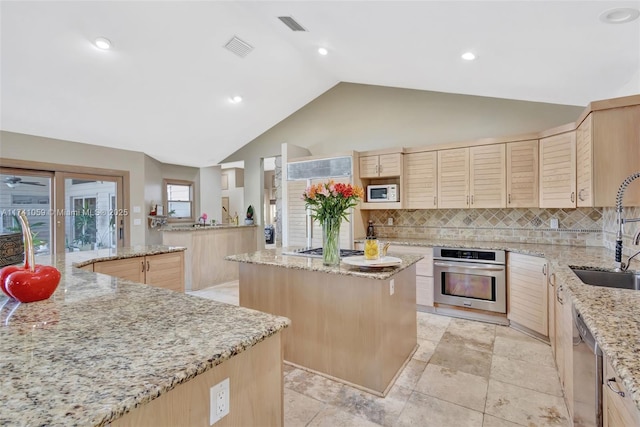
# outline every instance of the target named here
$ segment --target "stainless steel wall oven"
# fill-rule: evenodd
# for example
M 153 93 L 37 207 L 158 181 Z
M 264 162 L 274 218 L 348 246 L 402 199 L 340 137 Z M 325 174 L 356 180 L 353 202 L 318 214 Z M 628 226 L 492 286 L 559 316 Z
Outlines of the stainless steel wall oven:
M 457 248 L 434 247 L 434 301 L 438 303 L 506 314 L 506 262 L 505 251 L 496 250 L 463 249 Z

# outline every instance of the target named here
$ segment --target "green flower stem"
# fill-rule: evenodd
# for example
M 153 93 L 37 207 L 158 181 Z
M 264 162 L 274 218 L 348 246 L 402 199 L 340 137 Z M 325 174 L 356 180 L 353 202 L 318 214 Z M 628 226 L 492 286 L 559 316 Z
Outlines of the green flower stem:
M 338 216 L 334 217 L 326 217 L 322 223 L 323 231 L 323 264 L 329 266 L 338 266 L 340 263 L 340 249 L 339 240 L 341 220 L 342 216 Z

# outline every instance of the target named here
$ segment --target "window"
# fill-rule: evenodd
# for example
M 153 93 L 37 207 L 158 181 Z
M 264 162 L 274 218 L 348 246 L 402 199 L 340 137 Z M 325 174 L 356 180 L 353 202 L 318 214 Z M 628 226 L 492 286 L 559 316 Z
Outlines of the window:
M 189 181 L 171 180 L 164 180 L 166 207 L 166 214 L 173 219 L 194 221 L 194 210 L 193 201 L 194 187 L 193 182 Z

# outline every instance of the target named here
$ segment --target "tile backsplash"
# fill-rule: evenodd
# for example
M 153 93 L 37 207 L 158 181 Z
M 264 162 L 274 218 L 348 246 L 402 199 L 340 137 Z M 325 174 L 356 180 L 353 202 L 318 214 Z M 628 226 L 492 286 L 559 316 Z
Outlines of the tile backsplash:
M 369 219 L 373 220 L 379 237 L 437 239 L 452 240 L 465 239 L 483 241 L 506 241 L 510 242 L 560 244 L 578 246 L 606 246 L 603 238 L 605 234 L 603 208 L 551 209 L 528 208 L 530 209 L 449 209 L 427 210 L 375 210 L 369 212 Z M 558 229 L 551 228 L 551 219 L 558 219 Z M 393 226 L 388 225 L 390 217 L 393 221 Z

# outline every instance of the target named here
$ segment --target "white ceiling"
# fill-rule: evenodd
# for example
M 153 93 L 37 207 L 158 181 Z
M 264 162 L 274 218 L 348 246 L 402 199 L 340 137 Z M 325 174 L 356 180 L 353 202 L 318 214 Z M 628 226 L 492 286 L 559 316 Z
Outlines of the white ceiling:
M 598 18 L 602 11 L 615 7 L 640 7 L 640 1 L 563 1 L 291 1 L 231 1 L 167 2 L 81 1 L 1 2 L 0 128 L 4 130 L 145 152 L 162 162 L 195 166 L 214 165 L 339 82 L 349 82 L 584 106 L 591 101 L 640 92 L 640 20 L 625 24 L 603 24 Z M 222 48 L 234 34 L 255 47 L 244 59 Z M 293 32 L 276 17 L 293 16 L 309 32 Z M 101 35 L 114 43 L 111 51 L 100 51 L 90 43 Z M 479 57 L 474 63 L 460 60 L 460 53 L 472 49 Z M 230 104 L 228 97 L 238 94 L 245 98 L 241 104 Z M 329 56 L 317 55 L 318 46 L 328 47 Z

